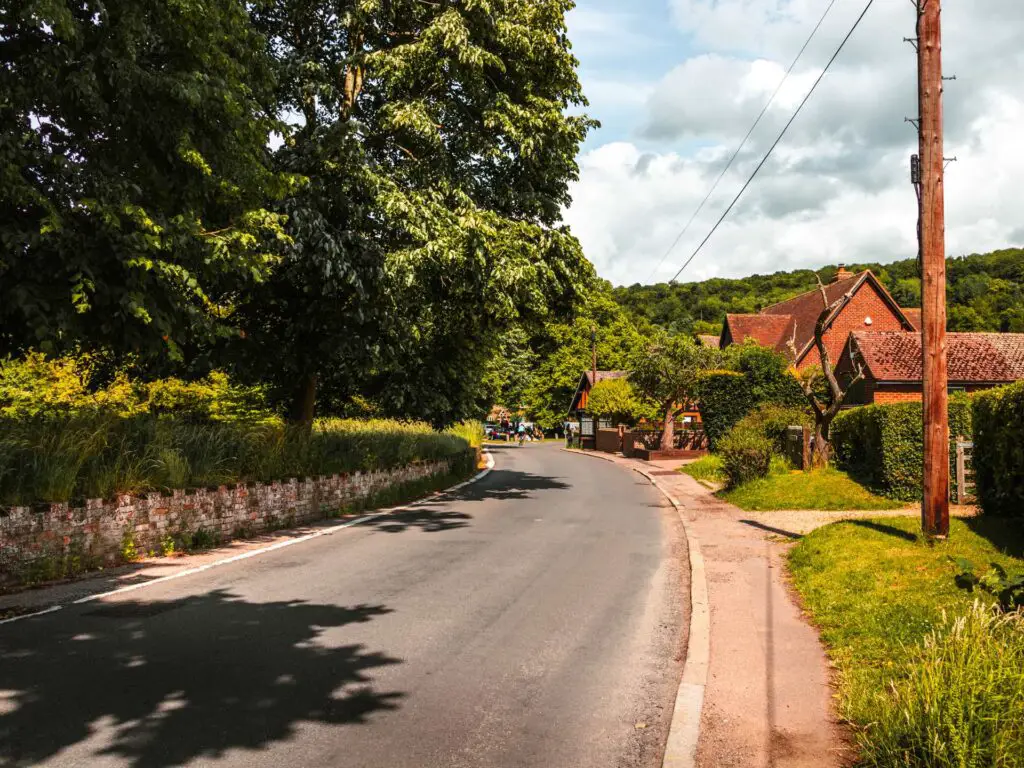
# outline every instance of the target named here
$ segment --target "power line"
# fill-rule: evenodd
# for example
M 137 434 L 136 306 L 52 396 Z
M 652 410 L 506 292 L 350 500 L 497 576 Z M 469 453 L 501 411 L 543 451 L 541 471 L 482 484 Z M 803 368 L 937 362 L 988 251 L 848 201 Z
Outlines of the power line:
M 675 282 L 680 275 L 699 253 L 711 238 L 728 215 L 770 157 L 786 133 L 823 79 L 826 74 L 856 30 L 875 0 L 868 0 L 867 4 L 813 85 L 779 135 L 748 179 L 705 238 L 669 282 Z
M 648 278 L 649 281 L 655 274 L 688 231 L 696 218 L 705 206 L 767 112 L 769 108 L 789 78 L 794 69 L 825 20 L 837 0 L 830 0 L 829 4 L 798 53 L 795 57 L 776 88 L 753 123 L 751 127 L 720 173 L 707 194 L 692 215 L 684 227 L 666 251 Z

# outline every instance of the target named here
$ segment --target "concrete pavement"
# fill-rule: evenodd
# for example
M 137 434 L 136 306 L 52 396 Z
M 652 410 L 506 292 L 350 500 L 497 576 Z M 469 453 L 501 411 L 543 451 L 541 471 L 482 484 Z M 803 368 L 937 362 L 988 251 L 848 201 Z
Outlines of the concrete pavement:
M 679 518 L 644 478 L 544 445 L 497 449 L 496 471 L 452 498 L 220 568 L 0 627 L 0 765 L 221 766 L 660 766 L 685 649 L 688 584 Z

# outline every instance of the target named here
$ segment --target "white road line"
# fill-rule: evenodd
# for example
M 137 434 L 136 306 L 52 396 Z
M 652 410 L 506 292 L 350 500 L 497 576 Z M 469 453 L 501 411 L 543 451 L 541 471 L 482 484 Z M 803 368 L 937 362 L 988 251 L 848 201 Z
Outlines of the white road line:
M 142 589 L 255 557 L 324 536 L 333 534 L 341 530 L 362 524 L 374 519 L 438 501 L 439 498 L 479 481 L 492 471 L 495 464 L 492 453 L 485 451 L 486 467 L 471 478 L 432 496 L 404 505 L 384 509 L 365 516 L 294 538 L 275 543 L 266 547 L 246 552 L 148 581 L 90 595 L 71 601 L 69 605 L 83 604 L 112 596 Z M 62 609 L 63 605 L 57 604 L 42 610 L 1 620 L 0 625 L 37 617 L 56 612 Z

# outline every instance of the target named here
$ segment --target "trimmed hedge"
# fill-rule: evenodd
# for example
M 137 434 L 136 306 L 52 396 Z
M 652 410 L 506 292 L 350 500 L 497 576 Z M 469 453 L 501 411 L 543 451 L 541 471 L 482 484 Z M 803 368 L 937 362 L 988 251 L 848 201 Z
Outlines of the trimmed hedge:
M 734 371 L 714 370 L 701 374 L 698 386 L 700 410 L 704 429 L 708 437 L 709 445 L 712 451 L 717 450 L 719 442 L 756 404 L 753 400 L 749 385 L 743 374 Z
M 975 444 L 973 456 L 977 497 L 985 514 L 1018 515 L 1024 512 L 1024 381 L 1019 383 L 977 394 L 973 399 L 974 440 Z
M 762 404 L 772 404 L 784 408 L 807 408 L 807 402 L 796 378 L 783 367 L 784 361 L 769 350 L 745 350 L 739 361 L 739 371 L 713 370 L 702 373 L 698 382 L 698 392 L 702 421 L 712 451 L 717 450 L 719 441 L 744 417 Z
M 161 491 L 387 469 L 422 461 L 465 457 L 469 466 L 482 430 L 478 423 L 446 432 L 437 432 L 428 425 L 387 420 L 318 420 L 312 428 L 268 422 L 220 421 L 197 423 L 184 419 L 144 414 L 127 418 L 105 413 L 0 420 L 0 507 L 85 498 L 109 498 L 117 494 Z
M 840 465 L 860 480 L 876 488 L 890 498 L 907 501 L 919 500 L 922 495 L 923 449 L 922 403 L 909 402 L 859 407 L 841 413 L 832 424 L 830 437 L 835 455 Z M 951 440 L 972 435 L 971 402 L 965 394 L 955 394 L 950 397 L 948 410 Z

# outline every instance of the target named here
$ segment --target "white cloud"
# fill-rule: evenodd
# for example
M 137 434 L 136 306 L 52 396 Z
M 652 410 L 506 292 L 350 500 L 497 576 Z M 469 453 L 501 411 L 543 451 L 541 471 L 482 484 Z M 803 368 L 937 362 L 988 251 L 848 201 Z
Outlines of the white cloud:
M 631 130 L 580 156 L 581 180 L 573 186 L 574 203 L 565 216 L 601 275 L 618 283 L 649 282 L 656 264 L 705 194 L 820 16 L 827 0 L 662 0 L 672 6 L 675 22 L 694 47 L 645 86 L 626 78 L 612 82 L 584 81 L 606 101 L 643 106 L 632 118 Z M 907 1 L 878 1 L 747 194 L 686 273 L 687 279 L 742 275 L 837 262 L 904 258 L 915 254 L 915 202 L 906 167 L 917 138 L 903 117 L 917 116 L 915 51 L 901 39 L 913 35 L 914 10 Z M 1024 151 L 1017 140 L 1024 121 L 1024 98 L 1018 82 L 1024 70 L 1024 1 L 988 0 L 983 3 L 950 4 L 944 11 L 946 70 L 959 78 L 946 89 L 947 153 L 960 157 L 947 177 L 947 250 L 954 254 L 1018 245 L 1024 233 L 1018 189 L 1024 169 Z M 716 195 L 653 279 L 667 280 L 706 234 L 781 129 L 864 4 L 838 0 L 830 17 Z

